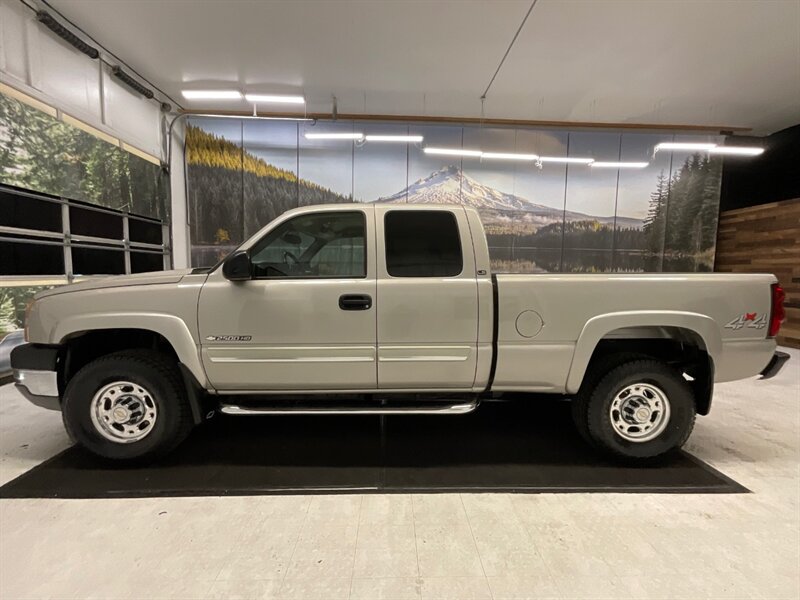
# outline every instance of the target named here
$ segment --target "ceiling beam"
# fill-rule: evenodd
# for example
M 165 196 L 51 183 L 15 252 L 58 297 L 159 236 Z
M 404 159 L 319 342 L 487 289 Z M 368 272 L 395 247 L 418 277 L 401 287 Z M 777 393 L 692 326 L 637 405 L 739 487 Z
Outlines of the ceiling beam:
M 653 123 L 619 123 L 576 121 L 563 121 L 461 117 L 398 115 L 356 114 L 338 113 L 335 120 L 381 121 L 386 122 L 409 122 L 439 124 L 472 124 L 508 127 L 579 129 L 629 130 L 683 132 L 718 134 L 751 132 L 751 128 L 738 126 L 712 125 L 663 124 Z M 306 118 L 324 120 L 333 120 L 331 113 L 311 113 L 305 114 L 274 112 L 259 112 L 257 116 L 265 117 L 296 118 Z M 253 117 L 252 111 L 226 111 L 202 109 L 187 109 L 180 112 L 186 114 Z

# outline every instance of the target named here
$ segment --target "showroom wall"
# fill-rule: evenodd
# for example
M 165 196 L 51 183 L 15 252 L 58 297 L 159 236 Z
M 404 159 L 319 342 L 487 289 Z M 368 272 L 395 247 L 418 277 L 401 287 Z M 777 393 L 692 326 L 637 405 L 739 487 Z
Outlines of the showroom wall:
M 800 193 L 797 198 L 724 211 L 720 215 L 720 221 L 715 270 L 721 272 L 748 273 L 772 273 L 777 277 L 786 294 L 785 303 L 786 319 L 781 328 L 778 338 L 779 344 L 800 348 Z
M 764 137 L 753 138 L 753 145 L 764 147 L 765 151 L 762 155 L 745 160 L 730 160 L 726 162 L 723 176 L 720 209 L 724 211 L 800 198 L 800 123 Z
M 59 118 L 51 108 L 0 83 L 0 335 L 21 326 L 27 301 L 36 292 L 84 276 L 131 273 L 167 269 L 170 262 L 169 243 L 167 178 L 160 165 L 92 133 L 89 125 L 78 126 Z
M 169 179 L 160 164 L 164 158 L 162 127 L 167 116 L 158 99 L 148 99 L 112 76 L 112 64 L 121 64 L 102 49 L 94 59 L 64 41 L 39 22 L 31 7 L 16 0 L 0 0 L 0 333 L 20 326 L 27 298 L 40 289 L 65 283 L 76 277 L 162 269 L 171 263 L 169 227 Z
M 132 148 L 163 159 L 161 122 L 162 116 L 158 102 L 148 100 L 137 94 L 112 76 L 110 67 L 100 60 L 93 60 L 56 36 L 36 19 L 36 14 L 28 7 L 17 0 L 0 0 L 0 81 L 66 113 L 70 116 L 120 139 Z
M 786 318 L 778 338 L 779 344 L 800 347 L 800 168 L 800 123 L 757 140 L 766 149 L 763 155 L 747 161 L 730 160 L 725 164 L 720 205 L 721 209 L 715 268 L 719 272 L 774 273 L 785 291 Z
M 187 123 L 186 144 L 188 211 L 192 266 L 210 265 L 279 214 L 293 207 L 328 202 L 440 202 L 464 204 L 478 208 L 487 231 L 494 270 L 507 272 L 712 271 L 720 193 L 722 159 L 686 152 L 654 152 L 658 142 L 721 142 L 721 137 L 703 135 L 491 127 L 355 121 L 280 121 L 191 117 Z M 644 169 L 597 168 L 585 164 L 541 163 L 425 154 L 423 146 L 534 154 L 559 157 L 585 157 L 600 161 L 648 162 Z M 306 133 L 351 133 L 424 136 L 424 143 L 386 143 L 340 139 L 307 139 Z
M 145 98 L 112 75 L 112 64 L 119 65 L 117 59 L 100 50 L 99 58 L 93 59 L 58 37 L 38 20 L 35 11 L 17 0 L 0 0 L 0 128 L 4 162 L 0 167 L 0 181 L 34 190 L 164 219 L 169 215 L 167 180 L 159 165 L 165 159 L 163 125 L 167 118 L 158 100 Z

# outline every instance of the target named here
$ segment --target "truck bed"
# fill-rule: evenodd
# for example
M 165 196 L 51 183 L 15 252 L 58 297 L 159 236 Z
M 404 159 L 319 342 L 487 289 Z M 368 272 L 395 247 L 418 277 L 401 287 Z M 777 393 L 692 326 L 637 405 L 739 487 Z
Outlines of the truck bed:
M 564 393 L 576 392 L 597 341 L 605 338 L 642 336 L 656 340 L 683 331 L 699 335 L 704 348 L 714 361 L 715 381 L 722 382 L 757 374 L 770 361 L 777 343 L 766 337 L 770 308 L 770 285 L 776 282 L 775 276 L 758 274 L 531 274 L 498 274 L 493 278 L 497 297 L 496 367 L 492 389 L 498 391 L 534 391 Z

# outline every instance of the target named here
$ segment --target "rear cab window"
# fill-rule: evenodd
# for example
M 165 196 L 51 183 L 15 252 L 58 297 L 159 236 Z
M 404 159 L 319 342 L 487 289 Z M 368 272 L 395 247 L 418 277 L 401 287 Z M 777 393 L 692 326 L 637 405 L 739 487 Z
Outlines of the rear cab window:
M 384 218 L 384 232 L 387 274 L 392 277 L 455 277 L 461 274 L 463 267 L 463 258 L 458 225 L 454 214 L 449 211 L 430 211 L 396 210 L 387 212 Z

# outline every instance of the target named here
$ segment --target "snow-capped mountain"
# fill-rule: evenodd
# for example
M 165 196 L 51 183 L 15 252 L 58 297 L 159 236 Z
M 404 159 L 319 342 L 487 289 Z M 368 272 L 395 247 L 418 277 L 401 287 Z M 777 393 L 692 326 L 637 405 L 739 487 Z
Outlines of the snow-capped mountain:
M 479 182 L 467 175 L 460 172 L 458 167 L 452 165 L 443 168 L 424 178 L 418 180 L 403 190 L 386 198 L 380 198 L 378 202 L 403 202 L 427 204 L 431 203 L 444 204 L 461 204 L 475 208 L 482 214 L 484 221 L 507 220 L 509 211 L 515 213 L 514 218 L 540 227 L 566 219 L 568 222 L 573 221 L 594 220 L 607 225 L 613 225 L 615 217 L 601 217 L 537 204 L 519 196 L 502 192 Z M 642 220 L 624 217 L 617 217 L 617 226 L 640 229 L 643 225 Z
M 514 195 L 504 193 L 478 182 L 467 175 L 461 174 L 459 168 L 455 166 L 447 166 L 415 182 L 402 191 L 379 201 L 386 202 L 405 202 L 407 197 L 408 203 L 454 203 L 467 205 L 479 209 L 512 210 L 531 210 L 535 205 Z

